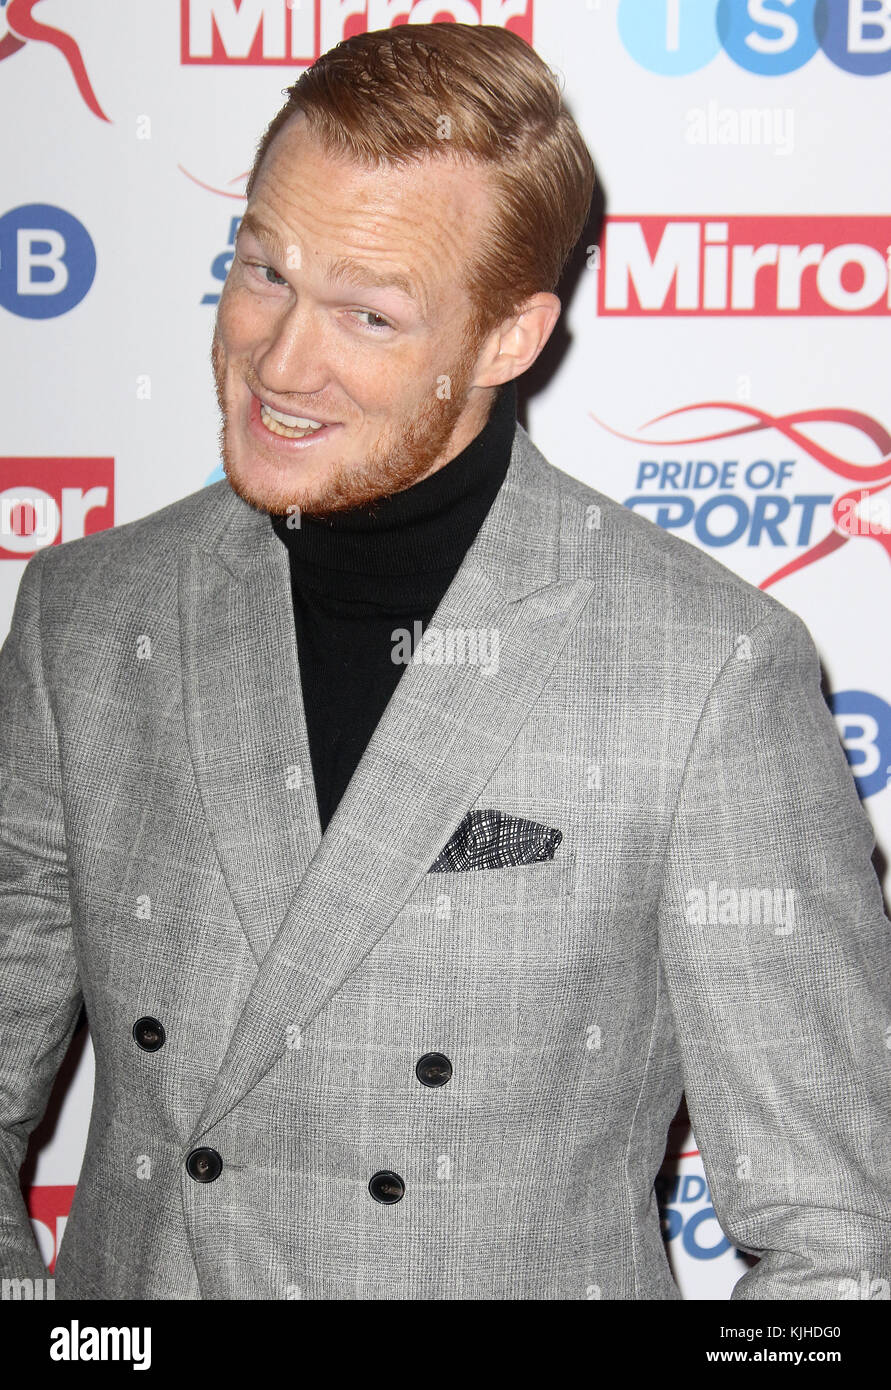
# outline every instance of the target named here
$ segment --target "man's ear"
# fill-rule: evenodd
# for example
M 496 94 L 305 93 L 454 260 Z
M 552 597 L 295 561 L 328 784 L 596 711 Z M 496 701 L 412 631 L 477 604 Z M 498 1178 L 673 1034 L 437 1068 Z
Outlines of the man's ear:
M 547 342 L 556 324 L 562 309 L 561 300 L 552 293 L 540 292 L 525 301 L 520 310 L 491 333 L 482 350 L 480 364 L 473 384 L 482 387 L 494 387 L 519 376 L 532 366 Z

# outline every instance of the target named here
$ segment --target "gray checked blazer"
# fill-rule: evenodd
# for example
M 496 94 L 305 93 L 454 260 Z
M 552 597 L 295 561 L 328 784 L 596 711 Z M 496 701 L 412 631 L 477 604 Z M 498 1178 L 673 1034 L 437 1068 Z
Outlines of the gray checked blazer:
M 286 553 L 267 520 L 221 482 L 134 522 L 38 553 L 26 565 L 0 664 L 0 1274 L 10 1278 L 45 1274 L 20 1195 L 19 1168 L 84 1002 L 96 1055 L 95 1096 L 83 1166 L 56 1267 L 56 1297 L 129 1299 L 662 1300 L 679 1298 L 665 1255 L 653 1182 L 684 1090 L 721 1227 L 734 1244 L 761 1257 L 736 1285 L 735 1299 L 845 1298 L 891 1278 L 889 927 L 871 860 L 873 838 L 821 690 L 816 650 L 802 621 L 708 557 L 550 465 L 518 424 L 507 479 L 397 687 L 325 835 L 320 834 L 301 698 Z

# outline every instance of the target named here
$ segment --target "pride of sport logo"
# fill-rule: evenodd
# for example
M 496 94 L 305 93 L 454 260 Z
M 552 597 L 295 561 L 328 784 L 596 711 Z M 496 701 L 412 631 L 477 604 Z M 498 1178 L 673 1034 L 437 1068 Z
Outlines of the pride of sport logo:
M 448 21 L 476 25 L 494 25 L 510 29 L 532 44 L 533 0 L 413 0 L 305 0 L 298 4 L 291 0 L 230 0 L 181 0 L 181 63 L 188 65 L 307 65 L 341 41 L 360 33 L 392 27 L 396 22 L 416 24 Z
M 717 216 L 619 216 L 606 219 L 602 253 L 594 249 L 592 265 L 598 269 L 597 306 L 600 315 L 817 316 L 888 315 L 891 305 L 891 216 Z
M 95 94 L 79 44 L 71 34 L 59 27 L 60 14 L 53 14 L 54 24 L 46 24 L 31 13 L 40 0 L 0 0 L 0 61 L 6 60 L 25 49 L 43 44 L 56 49 L 67 64 L 81 97 L 91 112 L 102 121 L 109 121 Z M 45 70 L 53 72 L 53 82 L 58 81 L 58 67 L 51 68 L 48 62 Z M 79 8 L 68 5 L 67 9 Z
M 591 418 L 614 437 L 636 445 L 635 491 L 623 505 L 642 512 L 664 529 L 678 531 L 707 548 L 725 548 L 737 545 L 767 553 L 793 549 L 800 552 L 772 569 L 758 586 L 765 590 L 856 541 L 880 544 L 891 561 L 891 433 L 876 419 L 856 410 L 840 408 L 804 409 L 780 416 L 737 401 L 706 401 L 663 412 L 634 434 L 620 430 L 591 412 Z M 759 435 L 779 439 L 784 457 L 776 455 L 775 444 L 763 454 L 756 441 Z M 838 446 L 841 435 L 848 451 L 854 442 L 859 459 Z M 849 485 L 838 493 L 836 480 L 843 480 Z M 688 426 L 683 435 L 676 434 L 677 425 Z
M 618 30 L 627 52 L 641 67 L 664 76 L 684 76 L 705 67 L 722 51 L 743 69 L 760 76 L 782 76 L 803 67 L 820 51 L 836 67 L 857 76 L 877 76 L 891 71 L 891 0 L 619 0 Z

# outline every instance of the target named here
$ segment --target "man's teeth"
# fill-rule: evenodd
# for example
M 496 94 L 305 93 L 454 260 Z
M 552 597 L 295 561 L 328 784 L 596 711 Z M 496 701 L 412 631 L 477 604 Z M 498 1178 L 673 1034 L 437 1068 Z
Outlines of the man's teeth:
M 261 417 L 265 426 L 275 433 L 289 437 L 299 437 L 314 432 L 323 427 L 322 423 L 307 418 L 288 415 L 274 409 L 261 402 Z

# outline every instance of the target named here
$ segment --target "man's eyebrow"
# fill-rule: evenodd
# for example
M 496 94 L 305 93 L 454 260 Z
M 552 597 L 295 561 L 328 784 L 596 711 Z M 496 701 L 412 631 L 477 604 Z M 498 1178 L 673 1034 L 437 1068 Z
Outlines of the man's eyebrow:
M 418 292 L 410 278 L 396 271 L 378 270 L 355 258 L 343 256 L 330 263 L 327 269 L 329 276 L 336 281 L 358 287 L 370 287 L 384 289 L 395 288 L 417 304 L 421 303 Z
M 254 236 L 283 261 L 286 259 L 286 247 L 281 238 L 250 211 L 246 211 L 242 216 L 239 224 L 238 233 L 244 230 Z
M 353 257 L 345 256 L 338 258 L 327 266 L 327 273 L 333 280 L 359 288 L 364 287 L 399 290 L 421 308 L 423 299 L 412 280 L 401 272 L 386 270 L 378 270 Z M 240 219 L 239 232 L 243 229 L 253 235 L 284 262 L 287 257 L 287 248 L 281 238 L 254 215 L 247 210 Z

